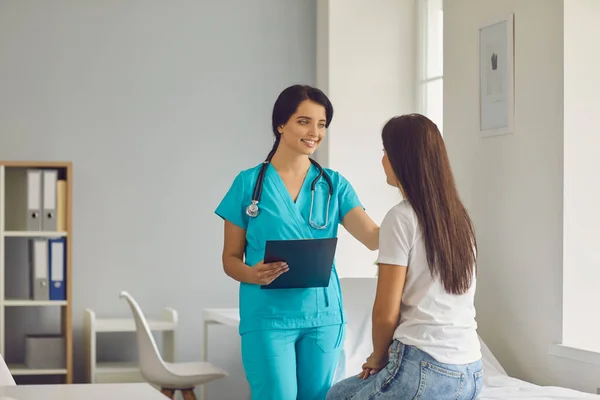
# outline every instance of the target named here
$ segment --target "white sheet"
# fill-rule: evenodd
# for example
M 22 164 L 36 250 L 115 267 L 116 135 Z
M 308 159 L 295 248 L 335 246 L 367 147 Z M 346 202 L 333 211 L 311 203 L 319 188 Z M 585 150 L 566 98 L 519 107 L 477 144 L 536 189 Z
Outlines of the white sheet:
M 500 399 L 505 400 L 519 399 L 540 400 L 555 400 L 578 399 L 599 399 L 600 396 L 581 392 L 559 387 L 542 387 L 504 375 L 495 375 L 497 376 L 486 377 L 483 390 L 477 400 L 496 400 Z
M 363 363 L 372 351 L 371 326 L 371 312 L 376 290 L 377 278 L 341 278 L 341 283 L 345 310 L 347 318 L 347 330 L 345 343 L 341 359 L 334 380 L 336 382 L 350 376 L 356 376 L 360 371 Z M 556 387 L 542 387 L 507 376 L 505 371 L 484 342 L 480 339 L 484 366 L 485 370 L 484 387 L 478 400 L 515 399 L 548 400 L 571 399 L 600 399 L 600 396 L 580 392 L 568 389 Z

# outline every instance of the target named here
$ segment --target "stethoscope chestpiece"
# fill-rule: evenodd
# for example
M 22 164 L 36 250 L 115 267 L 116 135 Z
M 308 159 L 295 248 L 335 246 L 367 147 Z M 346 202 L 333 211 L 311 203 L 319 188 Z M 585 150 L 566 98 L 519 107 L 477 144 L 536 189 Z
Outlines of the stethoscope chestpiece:
M 251 204 L 247 206 L 246 210 L 246 214 L 249 216 L 254 218 L 254 217 L 258 216 L 259 212 L 259 209 L 257 203 L 259 202 L 253 199 Z

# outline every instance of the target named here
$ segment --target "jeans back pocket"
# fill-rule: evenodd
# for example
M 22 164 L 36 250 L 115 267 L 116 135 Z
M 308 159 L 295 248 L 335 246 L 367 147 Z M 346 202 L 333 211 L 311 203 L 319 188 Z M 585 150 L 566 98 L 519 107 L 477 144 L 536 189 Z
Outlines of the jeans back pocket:
M 480 371 L 476 372 L 473 374 L 474 382 L 474 390 L 473 397 L 470 399 L 474 400 L 477 399 L 481 392 L 483 387 L 484 375 L 484 371 L 482 368 Z
M 458 371 L 453 371 L 425 361 L 421 361 L 420 379 L 418 391 L 414 400 L 455 400 L 460 398 L 464 389 L 465 379 L 465 374 Z

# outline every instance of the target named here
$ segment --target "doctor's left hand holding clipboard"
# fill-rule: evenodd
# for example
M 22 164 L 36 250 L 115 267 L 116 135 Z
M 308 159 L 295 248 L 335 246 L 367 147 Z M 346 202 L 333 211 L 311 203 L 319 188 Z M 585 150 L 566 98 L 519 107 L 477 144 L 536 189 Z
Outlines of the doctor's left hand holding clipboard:
M 261 285 L 261 289 L 302 289 L 328 286 L 332 269 L 337 243 L 337 238 L 324 238 L 318 239 L 278 240 L 271 240 L 266 242 L 264 263 L 279 262 L 285 262 L 289 269 L 287 273 L 281 275 L 270 283 Z

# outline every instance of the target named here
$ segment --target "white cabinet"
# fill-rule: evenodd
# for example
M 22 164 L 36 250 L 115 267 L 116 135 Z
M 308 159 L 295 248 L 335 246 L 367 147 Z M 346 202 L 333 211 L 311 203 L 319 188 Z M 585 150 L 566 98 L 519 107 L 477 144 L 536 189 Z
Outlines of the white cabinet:
M 86 308 L 84 318 L 84 328 L 86 355 L 86 373 L 87 382 L 92 383 L 127 382 L 136 382 L 143 381 L 137 362 L 130 362 L 126 363 L 120 362 L 97 362 L 96 351 L 97 335 L 124 332 L 131 332 L 135 335 L 136 329 L 133 318 L 98 318 L 93 310 Z M 176 311 L 170 308 L 165 308 L 160 318 L 147 318 L 149 329 L 154 332 L 162 332 L 162 356 L 165 362 L 173 362 L 175 353 L 175 332 L 178 322 L 178 316 Z

